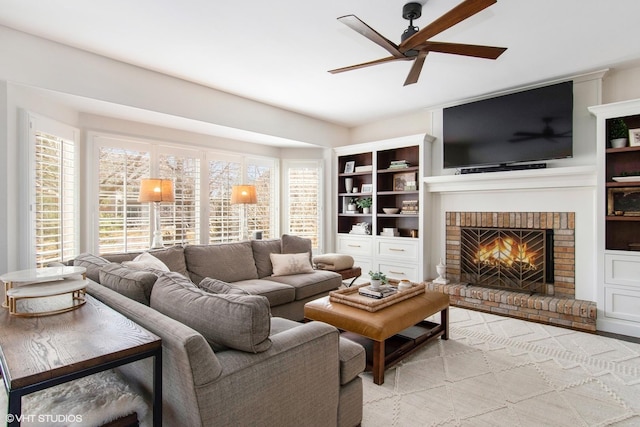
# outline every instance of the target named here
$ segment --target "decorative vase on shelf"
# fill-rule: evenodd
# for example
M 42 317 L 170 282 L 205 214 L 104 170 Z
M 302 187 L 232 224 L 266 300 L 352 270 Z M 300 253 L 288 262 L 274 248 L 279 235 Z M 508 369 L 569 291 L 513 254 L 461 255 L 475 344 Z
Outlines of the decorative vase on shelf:
M 438 277 L 432 281 L 434 282 L 432 283 L 443 284 L 448 284 L 449 280 L 445 278 L 446 274 L 446 265 L 444 264 L 443 263 L 441 258 L 439 263 L 436 267 L 436 271 L 438 275 Z
M 370 212 L 370 208 L 368 207 L 363 207 L 363 214 L 369 214 Z
M 345 178 L 345 189 L 347 193 L 351 193 L 353 189 L 353 178 Z
M 610 143 L 612 148 L 622 148 L 627 146 L 627 138 L 617 138 L 615 139 L 611 139 Z

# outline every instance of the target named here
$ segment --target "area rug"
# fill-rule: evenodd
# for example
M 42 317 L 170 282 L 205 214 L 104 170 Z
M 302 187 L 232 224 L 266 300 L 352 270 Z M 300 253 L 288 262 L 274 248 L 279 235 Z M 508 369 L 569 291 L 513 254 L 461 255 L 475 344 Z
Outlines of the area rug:
M 506 426 L 554 426 L 640 426 L 640 344 L 591 334 L 453 307 L 451 311 L 450 340 L 431 343 L 386 372 L 384 385 L 373 385 L 371 373 L 363 373 L 364 393 L 363 426 Z

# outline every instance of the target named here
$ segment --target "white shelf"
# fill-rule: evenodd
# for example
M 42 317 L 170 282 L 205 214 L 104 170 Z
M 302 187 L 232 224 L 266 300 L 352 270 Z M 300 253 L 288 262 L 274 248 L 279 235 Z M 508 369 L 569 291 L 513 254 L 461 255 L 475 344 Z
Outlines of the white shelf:
M 427 177 L 423 180 L 426 191 L 434 193 L 498 190 L 511 190 L 545 188 L 557 188 L 596 187 L 597 183 L 597 166 L 574 166 L 568 167 L 509 171 L 473 174 L 447 175 Z

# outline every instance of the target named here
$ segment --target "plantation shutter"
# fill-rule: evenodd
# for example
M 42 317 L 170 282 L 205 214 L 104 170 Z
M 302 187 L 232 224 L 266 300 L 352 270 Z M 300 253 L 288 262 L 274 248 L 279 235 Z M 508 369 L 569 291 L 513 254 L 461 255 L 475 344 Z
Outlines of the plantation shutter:
M 320 228 L 320 221 L 319 214 L 321 195 L 321 169 L 318 163 L 314 162 L 307 164 L 292 164 L 287 167 L 287 195 L 288 209 L 287 213 L 289 233 L 308 238 L 312 240 L 312 248 L 319 248 Z
M 161 230 L 163 234 L 164 245 L 200 244 L 200 161 L 196 154 L 180 154 L 160 153 L 159 158 L 159 178 L 170 179 L 174 182 L 175 203 L 160 203 L 160 214 Z
M 103 254 L 107 253 L 141 251 L 149 248 L 150 238 L 150 207 L 148 203 L 141 203 L 137 202 L 141 179 L 150 177 L 150 151 L 112 146 L 102 146 L 98 148 L 99 155 L 98 192 L 98 239 L 99 253 Z
M 35 245 L 36 267 L 42 267 L 51 262 L 61 262 L 71 259 L 76 255 L 77 235 L 75 194 L 76 190 L 75 149 L 74 141 L 66 139 L 37 130 L 35 130 L 35 203 L 34 207 L 35 221 Z
M 241 236 L 241 219 L 239 213 L 239 205 L 231 205 L 230 201 L 232 186 L 241 184 L 241 164 L 239 161 L 217 160 L 209 160 L 208 175 L 209 209 L 209 243 L 219 243 L 239 240 Z
M 278 237 L 274 235 L 272 228 L 274 214 L 274 166 L 273 161 L 262 161 L 259 159 L 247 159 L 247 183 L 256 186 L 257 198 L 257 204 L 253 205 L 249 205 L 247 210 L 249 233 L 258 230 L 263 231 L 263 239 Z

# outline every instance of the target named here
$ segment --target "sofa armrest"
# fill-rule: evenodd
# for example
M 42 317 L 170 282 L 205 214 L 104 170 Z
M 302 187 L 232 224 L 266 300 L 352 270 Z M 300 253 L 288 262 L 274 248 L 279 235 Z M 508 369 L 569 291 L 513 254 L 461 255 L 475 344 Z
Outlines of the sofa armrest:
M 274 329 L 275 333 L 271 335 L 272 345 L 268 350 L 257 354 L 228 350 L 216 353 L 222 368 L 222 375 L 209 383 L 198 386 L 198 404 L 206 413 L 201 410 L 203 425 L 253 425 L 259 420 L 261 425 L 335 425 L 338 411 L 340 384 L 339 334 L 336 328 L 320 322 L 301 324 L 293 323 L 295 327 L 288 328 L 280 322 Z M 246 402 L 253 402 L 249 410 Z
M 366 369 L 366 353 L 363 346 L 346 338 L 341 337 L 339 345 L 340 371 L 340 384 L 343 385 L 350 382 Z

